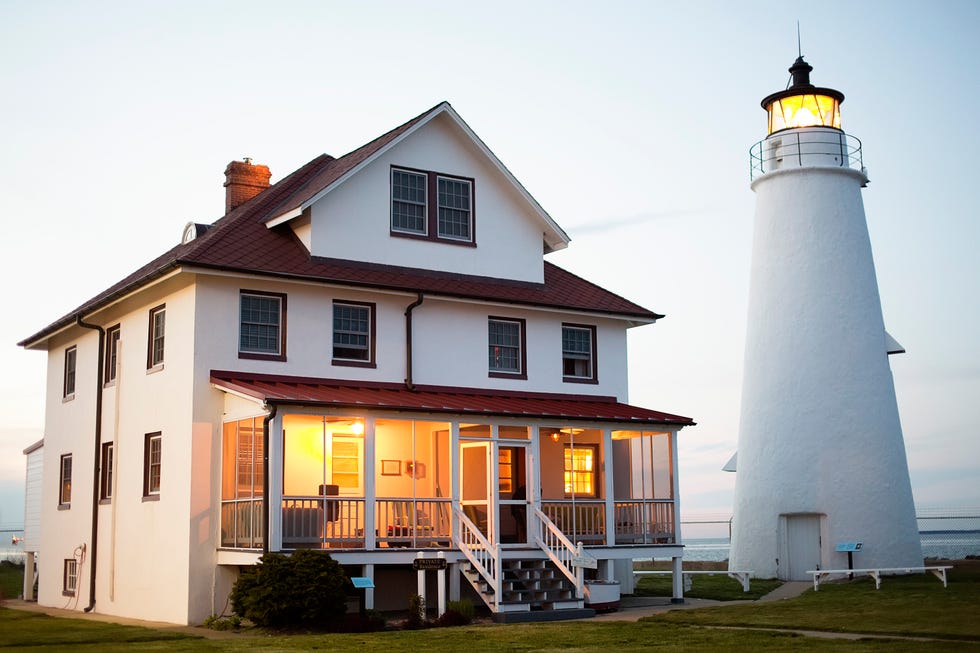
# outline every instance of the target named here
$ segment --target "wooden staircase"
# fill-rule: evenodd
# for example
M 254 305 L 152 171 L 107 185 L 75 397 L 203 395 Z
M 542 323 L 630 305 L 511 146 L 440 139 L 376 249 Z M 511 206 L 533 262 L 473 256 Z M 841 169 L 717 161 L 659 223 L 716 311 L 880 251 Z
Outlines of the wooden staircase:
M 471 564 L 463 568 L 463 574 L 492 611 L 494 620 L 500 622 L 546 621 L 591 617 L 596 611 L 584 607 L 584 598 L 576 598 L 576 589 L 573 583 L 563 575 L 549 559 L 523 559 L 501 560 L 501 595 L 499 601 L 495 600 L 495 590 Z

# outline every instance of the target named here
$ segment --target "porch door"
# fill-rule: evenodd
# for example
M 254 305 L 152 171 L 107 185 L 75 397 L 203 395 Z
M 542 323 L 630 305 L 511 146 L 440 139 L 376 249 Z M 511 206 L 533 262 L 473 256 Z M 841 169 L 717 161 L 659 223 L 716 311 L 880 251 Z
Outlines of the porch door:
M 785 533 L 787 565 L 780 569 L 780 577 L 784 580 L 807 580 L 811 578 L 804 572 L 819 568 L 821 558 L 820 551 L 820 514 L 787 514 L 786 519 L 786 529 Z
M 496 522 L 499 526 L 500 544 L 528 545 L 528 528 L 527 471 L 528 449 L 526 445 L 518 444 L 500 444 L 497 458 L 499 493 L 499 508 Z
M 490 464 L 491 442 L 460 442 L 461 457 L 460 474 L 460 504 L 465 515 L 477 526 L 481 533 L 493 542 L 490 520 Z

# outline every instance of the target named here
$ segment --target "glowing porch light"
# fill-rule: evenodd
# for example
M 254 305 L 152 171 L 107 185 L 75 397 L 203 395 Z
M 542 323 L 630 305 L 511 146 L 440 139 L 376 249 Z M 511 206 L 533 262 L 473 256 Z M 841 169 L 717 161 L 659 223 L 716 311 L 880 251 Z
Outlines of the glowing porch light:
M 784 129 L 814 127 L 825 127 L 841 130 L 840 104 L 844 98 L 843 94 L 833 89 L 814 87 L 809 80 L 809 74 L 813 68 L 800 56 L 789 70 L 792 75 L 792 82 L 786 90 L 772 94 L 763 99 L 761 104 L 768 114 L 768 133 L 771 134 Z

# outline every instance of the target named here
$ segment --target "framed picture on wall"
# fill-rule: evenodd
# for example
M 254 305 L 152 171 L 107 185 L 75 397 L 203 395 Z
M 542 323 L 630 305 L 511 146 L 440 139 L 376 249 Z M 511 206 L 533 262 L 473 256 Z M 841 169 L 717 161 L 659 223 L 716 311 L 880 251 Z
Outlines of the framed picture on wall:
M 401 467 L 400 460 L 381 460 L 381 475 L 386 476 L 398 476 L 401 472 Z

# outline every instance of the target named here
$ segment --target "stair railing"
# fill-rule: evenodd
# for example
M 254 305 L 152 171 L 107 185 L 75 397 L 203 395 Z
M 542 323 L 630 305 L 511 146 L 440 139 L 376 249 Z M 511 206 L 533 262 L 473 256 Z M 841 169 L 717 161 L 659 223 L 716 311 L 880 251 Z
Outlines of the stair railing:
M 536 536 L 536 543 L 562 573 L 574 583 L 576 590 L 576 599 L 584 599 L 584 567 L 581 563 L 592 558 L 584 550 L 582 543 L 574 544 L 554 523 L 546 514 L 536 507 L 532 507 L 540 527 L 539 532 Z
M 483 578 L 494 591 L 493 603 L 492 607 L 494 611 L 498 611 L 502 592 L 502 578 L 499 546 L 493 546 L 479 529 L 464 513 L 457 505 L 452 508 L 457 522 L 460 526 L 457 545 L 474 568 Z

